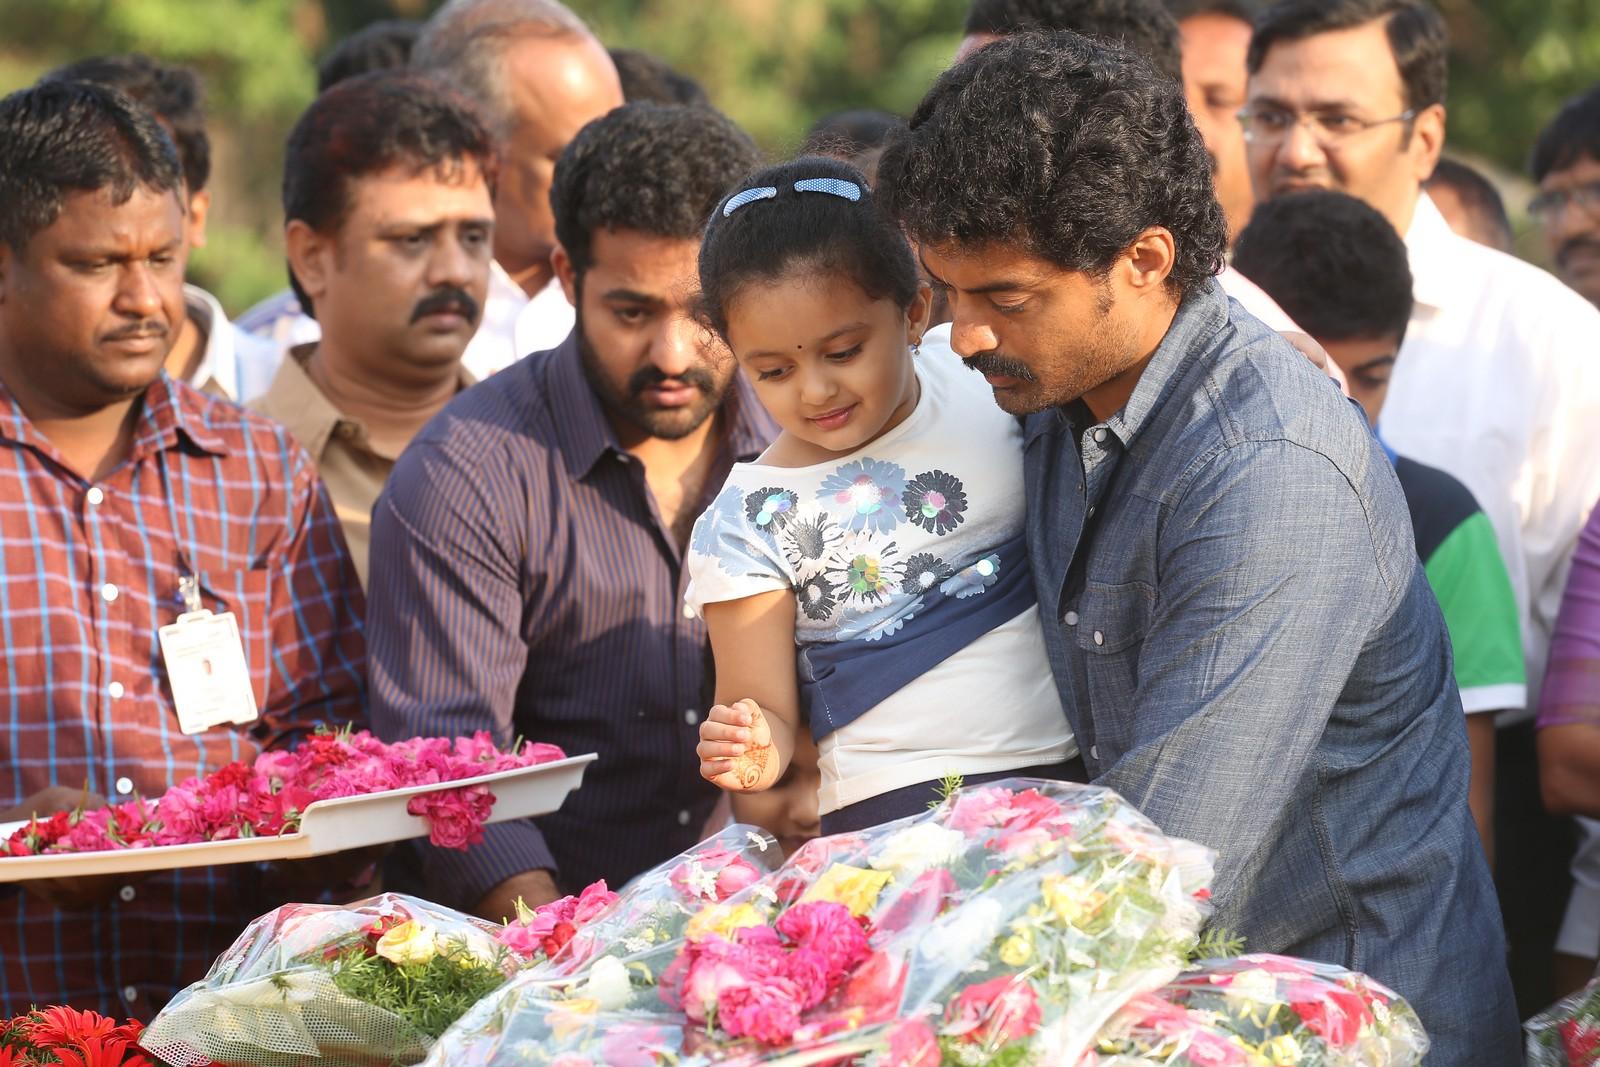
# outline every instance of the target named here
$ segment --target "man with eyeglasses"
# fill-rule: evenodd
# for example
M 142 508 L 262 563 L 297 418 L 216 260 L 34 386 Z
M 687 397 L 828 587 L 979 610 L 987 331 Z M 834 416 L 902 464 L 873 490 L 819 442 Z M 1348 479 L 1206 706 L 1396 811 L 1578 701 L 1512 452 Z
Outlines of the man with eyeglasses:
M 1258 18 L 1248 58 L 1251 75 L 1244 121 L 1252 181 L 1260 201 L 1299 189 L 1330 188 L 1364 199 L 1405 236 L 1413 279 L 1414 308 L 1383 412 L 1383 436 L 1398 453 L 1446 471 L 1468 487 L 1490 517 L 1512 583 L 1523 637 L 1529 691 L 1539 684 L 1568 566 L 1583 524 L 1600 491 L 1600 312 L 1542 270 L 1456 235 L 1423 189 L 1444 145 L 1448 36 L 1440 15 L 1423 0 L 1281 0 Z M 1474 752 L 1474 758 L 1495 758 L 1501 900 L 1508 905 L 1514 969 L 1523 1007 L 1548 1001 L 1548 956 L 1565 881 L 1561 826 L 1541 811 L 1530 714 L 1535 694 L 1508 687 L 1493 704 L 1465 710 L 1502 713 L 1494 753 Z
M 1540 223 L 1550 255 L 1562 280 L 1592 302 L 1600 306 L 1600 84 L 1568 101 L 1550 124 L 1542 131 L 1531 156 L 1531 173 L 1540 190 L 1530 205 L 1530 212 Z

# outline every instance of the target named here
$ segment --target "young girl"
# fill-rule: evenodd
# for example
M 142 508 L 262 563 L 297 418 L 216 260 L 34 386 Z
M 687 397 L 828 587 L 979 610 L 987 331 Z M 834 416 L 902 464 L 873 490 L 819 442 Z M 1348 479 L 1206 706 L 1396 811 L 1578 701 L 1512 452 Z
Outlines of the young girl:
M 811 156 L 758 174 L 722 203 L 708 227 L 699 260 L 706 321 L 724 338 L 782 433 L 758 462 L 739 464 L 695 528 L 690 546 L 687 603 L 706 618 L 715 657 L 717 704 L 701 727 L 701 773 L 724 789 L 745 793 L 767 788 L 783 775 L 804 716 L 820 749 L 822 831 L 835 834 L 921 811 L 938 795 L 929 786 L 952 774 L 974 781 L 1020 773 L 1082 779 L 1082 766 L 1047 661 L 1025 546 L 1020 424 L 995 406 L 990 388 L 941 342 L 918 354 L 931 300 L 899 227 L 879 211 L 861 173 L 837 161 Z

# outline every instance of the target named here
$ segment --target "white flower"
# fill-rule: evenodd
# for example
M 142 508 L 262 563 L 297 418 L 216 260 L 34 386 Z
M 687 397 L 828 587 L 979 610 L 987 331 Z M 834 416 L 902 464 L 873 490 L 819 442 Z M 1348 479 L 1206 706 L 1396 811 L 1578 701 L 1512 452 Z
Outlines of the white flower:
M 778 896 L 775 890 L 764 883 L 757 883 L 752 888 L 752 895 L 773 905 L 778 904 Z
M 696 895 L 709 899 L 716 899 L 716 873 L 695 862 L 691 862 L 688 866 L 685 876 L 685 883 Z
M 600 1010 L 607 1011 L 619 1010 L 627 1005 L 631 997 L 632 985 L 626 965 L 614 956 L 602 956 L 593 963 L 587 979 L 577 991 L 579 998 L 597 1001 Z
M 931 822 L 923 822 L 898 831 L 885 840 L 868 862 L 875 869 L 892 871 L 898 875 L 914 876 L 932 867 L 946 865 L 954 861 L 965 848 L 965 836 L 959 831 L 940 826 Z
M 755 832 L 747 832 L 746 836 L 750 843 L 758 848 L 763 853 L 767 851 L 770 846 L 770 842 L 766 835 Z
M 998 934 L 1004 921 L 1004 914 L 1001 904 L 987 896 L 978 896 L 933 924 L 918 945 L 918 953 L 934 961 L 946 964 L 962 963 L 980 956 Z

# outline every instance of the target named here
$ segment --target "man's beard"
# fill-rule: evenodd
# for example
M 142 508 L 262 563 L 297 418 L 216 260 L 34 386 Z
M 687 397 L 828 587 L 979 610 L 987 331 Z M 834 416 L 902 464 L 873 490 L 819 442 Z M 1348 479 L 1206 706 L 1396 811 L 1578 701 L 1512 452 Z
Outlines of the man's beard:
M 719 407 L 732 381 L 732 372 L 719 382 L 712 371 L 703 366 L 691 366 L 680 375 L 670 379 L 651 364 L 635 371 L 620 387 L 610 379 L 587 335 L 581 310 L 576 313 L 575 328 L 581 363 L 586 378 L 608 412 L 629 422 L 651 437 L 677 441 L 695 432 Z M 698 390 L 699 396 L 694 402 L 679 408 L 664 409 L 649 405 L 644 396 L 646 389 L 669 381 L 689 385 Z

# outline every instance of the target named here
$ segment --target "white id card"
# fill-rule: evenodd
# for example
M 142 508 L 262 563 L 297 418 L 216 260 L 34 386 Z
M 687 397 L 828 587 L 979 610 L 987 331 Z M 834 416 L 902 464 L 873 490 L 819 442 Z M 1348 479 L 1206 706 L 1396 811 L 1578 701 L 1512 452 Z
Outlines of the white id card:
M 159 629 L 160 643 L 182 732 L 189 736 L 221 725 L 251 723 L 259 716 L 236 617 L 230 612 L 217 615 L 205 609 L 181 614 L 176 622 Z

